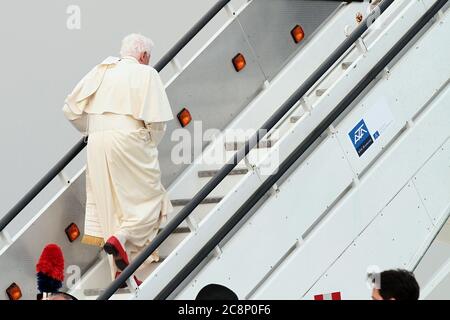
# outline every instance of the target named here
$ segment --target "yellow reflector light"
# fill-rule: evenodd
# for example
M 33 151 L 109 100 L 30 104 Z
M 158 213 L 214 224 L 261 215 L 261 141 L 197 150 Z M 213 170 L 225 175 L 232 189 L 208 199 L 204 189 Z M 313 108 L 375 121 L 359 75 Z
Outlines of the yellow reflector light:
M 295 42 L 295 43 L 299 43 L 304 39 L 305 35 L 303 28 L 299 25 L 297 25 L 292 29 L 291 34 Z
M 185 127 L 191 122 L 192 118 L 192 117 L 189 111 L 185 108 L 184 108 L 178 113 L 177 118 L 178 118 L 180 123 L 182 127 Z
M 246 61 L 244 56 L 240 53 L 239 52 L 232 60 L 233 64 L 236 71 L 239 72 L 243 69 L 244 69 L 246 65 Z
M 78 227 L 75 223 L 71 223 L 65 230 L 65 232 L 70 242 L 72 242 L 76 240 L 80 235 L 80 231 Z
M 22 293 L 20 288 L 16 283 L 12 283 L 6 290 L 6 292 L 10 300 L 18 300 L 22 297 Z

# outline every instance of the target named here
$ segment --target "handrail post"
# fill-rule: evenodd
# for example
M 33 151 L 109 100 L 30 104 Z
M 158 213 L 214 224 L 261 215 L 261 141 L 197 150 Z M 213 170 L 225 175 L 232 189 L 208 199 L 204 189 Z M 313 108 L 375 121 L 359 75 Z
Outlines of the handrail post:
M 61 183 L 65 186 L 66 186 L 71 183 L 71 179 L 65 174 L 64 170 L 63 170 L 58 173 L 58 177 L 60 178 Z
M 171 64 L 173 67 L 177 76 L 179 74 L 183 71 L 183 66 L 182 68 L 180 61 L 175 56 L 175 58 L 171 60 Z
M 224 8 L 229 18 L 233 19 L 235 15 L 235 12 L 233 7 L 231 3 L 228 3 Z
M 0 252 L 1 252 L 3 248 L 4 248 L 12 243 L 12 240 L 9 234 L 6 230 L 4 230 L 0 232 Z

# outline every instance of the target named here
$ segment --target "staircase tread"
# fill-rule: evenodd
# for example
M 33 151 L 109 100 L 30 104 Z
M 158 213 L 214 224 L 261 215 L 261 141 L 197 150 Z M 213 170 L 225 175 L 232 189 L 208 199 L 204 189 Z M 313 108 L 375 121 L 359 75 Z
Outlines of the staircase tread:
M 199 178 L 212 177 L 220 171 L 221 170 L 203 170 L 198 172 L 198 176 Z M 247 174 L 249 170 L 247 169 L 233 169 L 228 175 L 228 176 L 233 175 L 242 175 Z
M 293 116 L 290 118 L 290 121 L 291 123 L 295 123 L 299 121 L 301 118 L 301 116 Z
M 348 69 L 352 64 L 354 62 L 343 62 L 341 65 L 344 70 Z
M 172 234 L 180 234 L 189 233 L 192 231 L 187 227 L 179 227 L 177 228 L 176 228 Z M 161 228 L 157 231 L 161 232 L 164 228 Z
M 93 297 L 98 296 L 105 291 L 105 288 L 92 288 L 88 289 L 82 289 L 84 295 L 88 297 Z M 159 261 L 157 262 L 153 262 L 152 265 L 153 267 L 151 272 L 152 272 L 168 257 L 160 257 Z M 129 294 L 132 292 L 127 288 L 120 288 L 122 289 L 118 289 L 114 295 L 121 294 Z
M 176 200 L 171 200 L 172 205 L 176 207 L 179 206 L 184 206 L 188 204 L 192 199 L 174 199 Z M 211 204 L 218 203 L 224 198 L 220 197 L 210 197 L 205 199 L 199 204 Z
M 245 142 L 239 142 L 236 141 L 232 142 L 227 142 L 225 143 L 225 147 L 226 151 L 237 151 L 241 149 L 245 146 Z M 274 140 L 268 139 L 270 140 L 263 140 L 259 142 L 255 148 L 259 149 L 263 149 L 270 148 L 277 142 Z

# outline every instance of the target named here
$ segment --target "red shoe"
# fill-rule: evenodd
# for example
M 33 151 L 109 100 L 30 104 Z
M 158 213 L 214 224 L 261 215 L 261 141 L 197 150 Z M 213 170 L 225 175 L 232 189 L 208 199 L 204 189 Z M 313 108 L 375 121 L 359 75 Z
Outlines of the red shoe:
M 113 255 L 114 259 L 114 261 L 118 269 L 123 271 L 129 264 L 129 259 L 124 247 L 123 246 L 120 242 L 115 236 L 111 236 L 107 241 L 104 246 L 103 248 L 107 254 Z
M 134 276 L 134 279 L 138 287 L 139 286 L 142 284 L 142 283 L 143 282 L 138 279 L 136 278 L 138 277 Z M 127 287 L 127 284 L 125 283 L 123 283 L 120 288 L 122 289 Z M 118 276 L 122 273 L 118 271 L 117 271 L 115 277 L 117 280 Z

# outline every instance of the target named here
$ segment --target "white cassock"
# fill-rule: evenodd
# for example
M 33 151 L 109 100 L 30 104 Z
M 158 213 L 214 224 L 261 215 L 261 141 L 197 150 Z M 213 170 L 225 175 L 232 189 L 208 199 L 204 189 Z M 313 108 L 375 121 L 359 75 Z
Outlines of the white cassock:
M 162 222 L 173 209 L 165 189 L 161 183 L 161 174 L 158 159 L 157 146 L 165 131 L 167 121 L 172 120 L 173 116 L 163 84 L 157 71 L 151 67 L 139 64 L 137 60 L 132 57 L 117 58 L 109 57 L 86 75 L 67 98 L 63 110 L 65 115 L 79 131 L 88 134 L 86 181 L 86 216 L 83 243 L 102 246 L 109 237 L 119 232 L 127 237 L 127 249 L 132 258 L 151 242 L 156 235 Z M 156 251 L 146 262 L 150 262 L 160 260 Z

